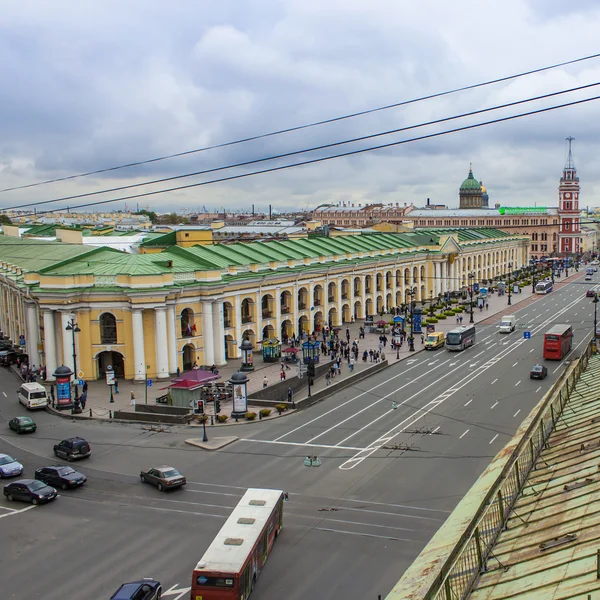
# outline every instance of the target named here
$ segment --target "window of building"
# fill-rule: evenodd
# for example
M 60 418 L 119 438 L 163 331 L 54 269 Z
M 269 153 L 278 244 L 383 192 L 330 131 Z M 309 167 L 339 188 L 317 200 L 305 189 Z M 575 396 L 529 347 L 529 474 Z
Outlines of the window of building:
M 110 313 L 103 313 L 100 317 L 99 322 L 100 326 L 101 344 L 117 344 L 117 329 L 116 320 L 115 316 Z

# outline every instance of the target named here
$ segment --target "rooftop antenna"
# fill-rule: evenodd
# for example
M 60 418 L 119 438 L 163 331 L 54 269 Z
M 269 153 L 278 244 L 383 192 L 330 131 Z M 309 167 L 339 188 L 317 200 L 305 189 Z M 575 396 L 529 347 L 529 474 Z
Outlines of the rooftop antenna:
M 565 169 L 575 169 L 575 167 L 572 152 L 572 140 L 573 142 L 575 138 L 571 136 L 570 136 L 566 138 L 566 141 L 568 141 L 568 156 L 566 165 Z

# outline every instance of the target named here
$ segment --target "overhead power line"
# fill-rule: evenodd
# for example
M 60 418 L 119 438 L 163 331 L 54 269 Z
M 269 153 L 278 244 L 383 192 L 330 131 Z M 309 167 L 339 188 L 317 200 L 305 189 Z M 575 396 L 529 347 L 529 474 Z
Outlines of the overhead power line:
M 318 121 L 310 123 L 256 135 L 236 140 L 148 159 L 86 172 L 24 185 L 0 189 L 0 193 L 45 185 L 119 170 L 153 163 L 235 145 L 315 127 L 404 106 L 457 93 L 500 83 L 524 77 L 565 66 L 582 62 L 600 57 L 600 53 L 594 54 L 499 78 L 456 88 L 408 100 Z
M 549 93 L 538 96 L 464 113 L 404 127 L 331 143 L 245 161 L 199 171 L 131 184 L 90 192 L 41 201 L 27 203 L 4 208 L 3 210 L 12 210 L 89 197 L 152 185 L 232 169 L 280 159 L 339 146 L 349 144 L 429 126 L 503 109 L 560 95 L 586 89 L 600 85 L 600 81 L 590 84 Z
M 383 149 L 451 134 L 534 115 L 553 111 L 559 109 L 583 104 L 600 99 L 600 95 L 592 97 L 517 114 L 443 131 L 380 145 L 364 148 L 290 164 L 271 167 L 261 170 L 238 174 L 211 180 L 136 194 L 105 200 L 45 210 L 30 214 L 44 214 L 69 210 L 75 210 L 81 208 L 129 200 L 198 187 L 235 180 L 257 175 L 275 172 L 322 162 L 344 157 L 352 156 Z

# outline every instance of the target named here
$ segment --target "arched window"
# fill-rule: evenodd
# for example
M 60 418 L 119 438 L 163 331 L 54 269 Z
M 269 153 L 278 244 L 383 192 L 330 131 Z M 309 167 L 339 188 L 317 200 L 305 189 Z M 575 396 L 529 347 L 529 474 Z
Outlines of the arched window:
M 100 317 L 99 321 L 100 327 L 101 343 L 106 344 L 117 344 L 117 329 L 116 320 L 115 316 L 110 313 L 103 313 Z

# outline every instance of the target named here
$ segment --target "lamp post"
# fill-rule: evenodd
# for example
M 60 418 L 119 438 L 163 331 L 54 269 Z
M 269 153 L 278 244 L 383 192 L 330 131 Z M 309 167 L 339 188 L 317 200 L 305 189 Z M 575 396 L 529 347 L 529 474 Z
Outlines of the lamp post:
M 509 307 L 512 303 L 512 299 L 511 301 L 512 296 L 511 277 L 512 264 L 510 261 L 508 264 L 508 303 Z
M 409 351 L 415 351 L 414 344 L 414 326 L 413 322 L 414 318 L 414 302 L 413 298 L 414 298 L 416 292 L 416 288 L 412 288 L 408 293 L 410 300 L 410 316 L 411 314 L 410 328 Z
M 599 301 L 598 295 L 597 291 L 594 296 L 593 302 L 594 304 L 594 324 L 593 341 L 594 347 L 596 346 L 596 342 L 597 320 L 597 305 Z
M 76 350 L 75 334 L 81 331 L 76 322 L 73 314 L 72 317 L 67 323 L 66 330 L 71 331 L 72 335 L 72 345 L 73 367 L 74 379 L 77 375 Z M 82 411 L 79 400 L 78 393 L 78 387 L 76 382 L 74 388 L 74 405 L 72 410 L 72 414 L 80 414 Z
M 433 317 L 433 290 L 430 290 L 430 317 Z
M 536 272 L 532 273 L 532 293 L 535 293 L 536 282 L 536 278 L 535 273 Z
M 468 274 L 468 278 L 470 282 L 469 288 L 470 292 L 470 318 L 469 322 L 472 324 L 474 323 L 473 308 L 473 294 L 474 282 L 475 274 L 476 273 L 472 272 Z

